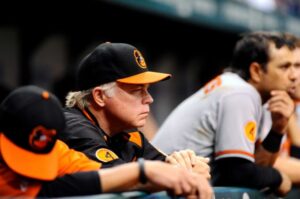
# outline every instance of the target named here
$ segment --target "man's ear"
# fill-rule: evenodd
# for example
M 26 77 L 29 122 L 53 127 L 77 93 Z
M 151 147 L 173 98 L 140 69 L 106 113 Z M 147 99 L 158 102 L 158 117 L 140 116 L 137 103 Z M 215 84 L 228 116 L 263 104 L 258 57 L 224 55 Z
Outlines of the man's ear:
M 262 67 L 261 64 L 260 64 L 256 62 L 252 62 L 249 68 L 250 76 L 250 78 L 253 82 L 257 83 L 261 81 L 261 77 L 263 72 L 264 72 Z
M 103 90 L 102 91 L 100 87 L 96 87 L 92 90 L 92 94 L 95 104 L 96 104 L 101 107 L 104 107 L 105 105 L 105 104 L 104 100 L 106 96 Z

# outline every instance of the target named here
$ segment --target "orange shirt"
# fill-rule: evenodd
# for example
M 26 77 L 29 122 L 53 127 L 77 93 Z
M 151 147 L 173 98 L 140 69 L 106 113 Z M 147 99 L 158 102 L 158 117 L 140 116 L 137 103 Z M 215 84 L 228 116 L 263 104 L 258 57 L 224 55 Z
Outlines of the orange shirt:
M 35 197 L 38 193 L 42 186 L 42 181 L 28 179 L 28 178 L 21 176 L 12 171 L 9 167 L 2 162 L 4 161 L 0 159 L 0 194 L 1 198 L 4 197 L 8 197 L 6 198 L 21 196 L 31 197 Z M 59 140 L 58 139 L 59 151 L 59 157 L 58 162 L 59 166 L 58 175 L 57 177 L 60 177 L 64 175 L 78 172 L 83 171 L 88 171 L 97 170 L 101 168 L 101 164 L 92 160 L 88 158 L 82 153 L 68 148 L 66 144 Z

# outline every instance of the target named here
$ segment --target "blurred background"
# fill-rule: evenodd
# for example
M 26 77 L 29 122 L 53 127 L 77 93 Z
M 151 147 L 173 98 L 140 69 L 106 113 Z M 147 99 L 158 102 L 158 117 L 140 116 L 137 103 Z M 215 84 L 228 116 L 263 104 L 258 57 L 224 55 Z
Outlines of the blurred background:
M 129 43 L 137 47 L 143 54 L 150 69 L 173 74 L 173 79 L 156 84 L 150 90 L 155 100 L 152 106 L 152 113 L 159 126 L 178 103 L 194 92 L 215 76 L 221 73 L 223 68 L 229 65 L 234 44 L 242 33 L 254 30 L 264 30 L 287 31 L 300 36 L 300 0 L 105 0 L 69 0 L 17 1 L 11 0 L 0 3 L 0 100 L 11 90 L 21 85 L 34 84 L 45 88 L 55 93 L 63 103 L 67 92 L 74 89 L 74 72 L 79 60 L 98 44 L 108 41 Z

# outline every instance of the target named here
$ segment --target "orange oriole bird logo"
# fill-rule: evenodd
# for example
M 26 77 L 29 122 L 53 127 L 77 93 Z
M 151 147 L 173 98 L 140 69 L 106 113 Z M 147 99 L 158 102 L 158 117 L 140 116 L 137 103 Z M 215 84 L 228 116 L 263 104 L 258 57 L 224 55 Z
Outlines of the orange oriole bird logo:
M 52 129 L 46 129 L 45 127 L 41 126 L 36 126 L 32 131 L 29 137 L 29 145 L 34 149 L 38 151 L 42 151 L 46 148 L 51 144 L 52 144 L 54 140 L 54 136 L 56 135 L 56 130 Z
M 135 49 L 133 54 L 135 58 L 135 60 L 138 65 L 139 66 L 144 69 L 148 67 L 147 66 L 145 60 L 142 55 L 139 51 Z

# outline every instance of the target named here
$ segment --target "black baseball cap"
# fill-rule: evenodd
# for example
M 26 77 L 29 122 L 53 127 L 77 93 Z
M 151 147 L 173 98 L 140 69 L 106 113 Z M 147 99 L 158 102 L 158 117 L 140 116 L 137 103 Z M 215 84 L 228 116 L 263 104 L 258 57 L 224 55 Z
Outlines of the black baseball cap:
M 172 76 L 172 75 L 164 73 L 149 71 L 145 60 L 141 53 L 138 49 L 131 45 L 124 43 L 113 43 L 107 42 L 97 46 L 94 50 L 83 59 L 79 65 L 76 76 L 77 86 L 79 90 L 86 90 L 96 86 L 115 81 L 123 83 L 132 84 L 144 84 L 153 83 L 168 79 Z
M 3 159 L 10 168 L 17 173 L 27 177 L 43 180 L 51 180 L 57 177 L 58 171 L 58 151 L 59 149 L 56 141 L 58 134 L 65 128 L 65 119 L 62 111 L 62 107 L 59 101 L 54 95 L 43 89 L 36 86 L 24 86 L 12 91 L 3 101 L 0 106 L 0 148 Z

